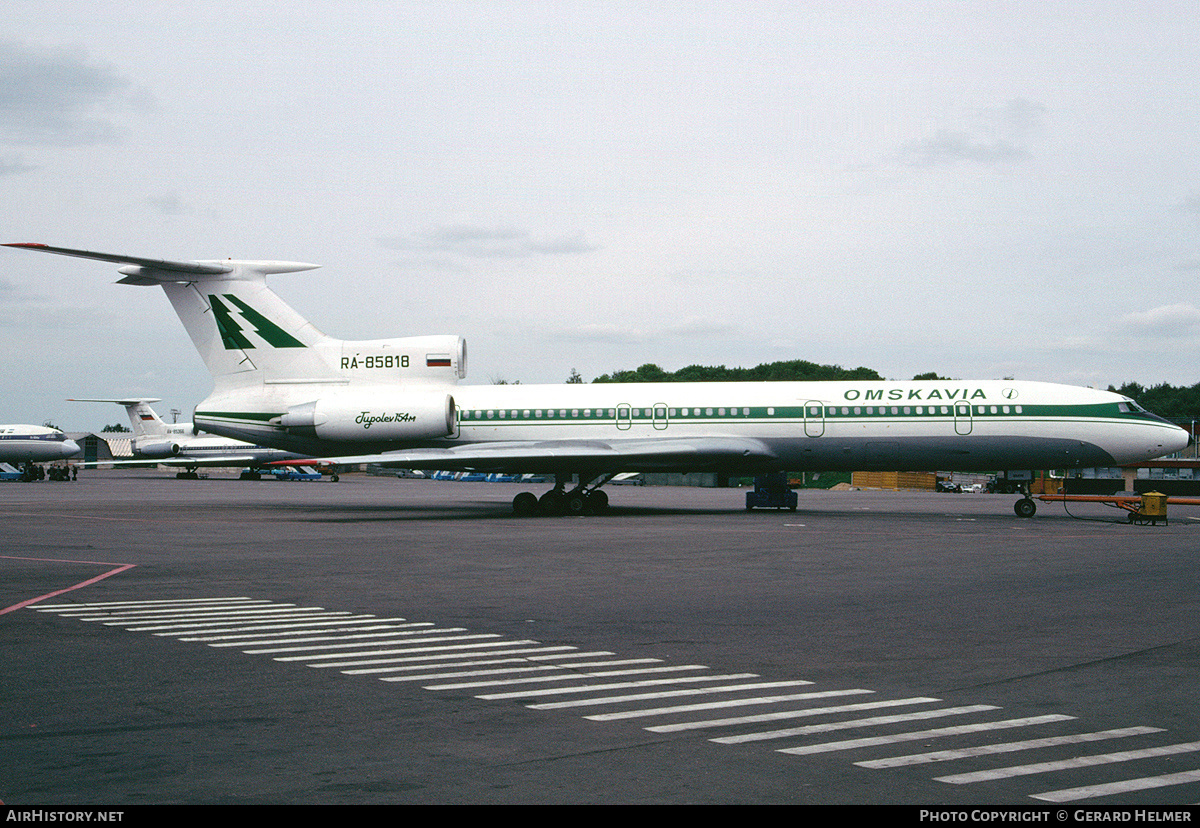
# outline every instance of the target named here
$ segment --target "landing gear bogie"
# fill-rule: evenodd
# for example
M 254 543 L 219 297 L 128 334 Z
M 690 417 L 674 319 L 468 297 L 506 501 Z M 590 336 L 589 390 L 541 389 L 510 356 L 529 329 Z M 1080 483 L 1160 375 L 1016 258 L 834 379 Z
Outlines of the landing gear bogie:
M 609 502 L 608 495 L 598 488 L 614 476 L 610 474 L 596 478 L 580 475 L 581 484 L 567 492 L 565 486 L 566 478 L 560 477 L 556 487 L 538 497 L 529 492 L 522 492 L 513 498 L 513 512 L 519 516 L 528 516 L 536 514 L 551 516 L 575 516 L 602 513 L 608 508 Z M 586 481 L 599 480 L 596 484 L 589 487 Z

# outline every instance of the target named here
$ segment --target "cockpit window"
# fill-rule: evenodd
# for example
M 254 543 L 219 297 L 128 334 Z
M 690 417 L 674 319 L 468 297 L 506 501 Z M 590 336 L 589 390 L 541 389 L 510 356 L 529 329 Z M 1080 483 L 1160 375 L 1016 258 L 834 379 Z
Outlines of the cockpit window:
M 1118 403 L 1119 410 L 1123 413 L 1147 413 L 1145 409 L 1132 400 L 1126 400 Z

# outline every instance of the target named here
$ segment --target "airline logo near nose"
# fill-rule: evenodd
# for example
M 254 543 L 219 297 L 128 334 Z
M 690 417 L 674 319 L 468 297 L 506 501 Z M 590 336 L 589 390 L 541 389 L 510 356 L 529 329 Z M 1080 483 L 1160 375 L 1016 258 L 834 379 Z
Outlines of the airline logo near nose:
M 262 341 L 275 348 L 302 348 L 307 347 L 234 294 L 225 294 L 224 298 L 237 309 L 232 309 L 216 295 L 210 294 L 208 298 L 213 312 L 216 324 L 226 350 L 243 350 L 252 349 L 256 347 L 248 337 L 241 322 L 245 322 Z

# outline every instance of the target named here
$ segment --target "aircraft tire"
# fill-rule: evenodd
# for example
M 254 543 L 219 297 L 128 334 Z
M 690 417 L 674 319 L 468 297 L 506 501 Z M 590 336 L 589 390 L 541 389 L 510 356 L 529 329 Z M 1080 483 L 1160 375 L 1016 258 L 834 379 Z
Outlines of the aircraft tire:
M 579 515 L 584 514 L 589 511 L 589 505 L 587 496 L 581 492 L 577 492 L 566 495 L 563 505 L 566 514 L 573 515 Z
M 565 496 L 563 492 L 557 490 L 553 490 L 541 496 L 538 501 L 538 507 L 540 512 L 549 515 L 561 515 L 565 513 Z
M 1036 512 L 1036 503 L 1030 498 L 1024 498 L 1014 503 L 1014 511 L 1017 516 L 1023 518 L 1030 518 L 1034 516 Z
M 587 504 L 588 510 L 594 513 L 600 513 L 607 509 L 609 504 L 609 498 L 605 492 L 598 490 L 593 490 L 587 494 Z
M 539 502 L 537 496 L 529 492 L 522 492 L 515 496 L 512 503 L 514 513 L 520 516 L 529 516 L 534 514 L 538 510 Z

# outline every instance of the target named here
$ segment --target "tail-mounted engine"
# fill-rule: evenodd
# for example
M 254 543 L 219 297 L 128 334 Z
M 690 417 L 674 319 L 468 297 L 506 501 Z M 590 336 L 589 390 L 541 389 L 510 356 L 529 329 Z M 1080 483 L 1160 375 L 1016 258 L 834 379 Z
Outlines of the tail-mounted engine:
M 455 404 L 452 396 L 443 391 L 429 390 L 389 391 L 375 392 L 347 392 L 289 408 L 287 412 L 272 422 L 295 435 L 331 440 L 359 442 L 374 441 L 414 441 L 440 438 L 451 434 L 455 426 Z
M 160 459 L 178 456 L 180 452 L 180 446 L 172 441 L 163 439 L 153 440 L 143 440 L 134 440 L 132 447 L 133 454 L 142 457 Z

